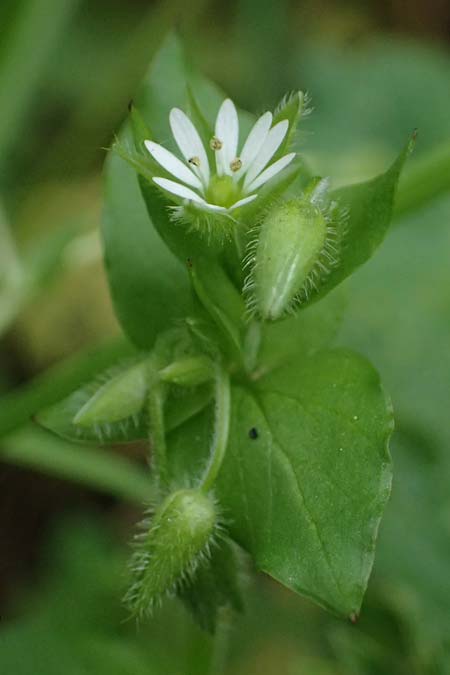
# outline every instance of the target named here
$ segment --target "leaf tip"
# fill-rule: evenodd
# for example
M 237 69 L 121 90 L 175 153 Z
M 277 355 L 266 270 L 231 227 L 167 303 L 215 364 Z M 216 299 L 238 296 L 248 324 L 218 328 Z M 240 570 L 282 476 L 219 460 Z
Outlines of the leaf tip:
M 410 140 L 408 146 L 408 153 L 411 153 L 414 149 L 416 144 L 419 131 L 418 128 L 414 128 L 412 132 Z

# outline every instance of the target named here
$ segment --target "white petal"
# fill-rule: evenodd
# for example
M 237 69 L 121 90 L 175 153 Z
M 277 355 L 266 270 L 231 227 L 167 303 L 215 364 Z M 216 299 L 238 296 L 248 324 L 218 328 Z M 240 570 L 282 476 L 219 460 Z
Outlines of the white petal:
M 170 112 L 169 119 L 173 136 L 182 154 L 187 161 L 194 157 L 198 157 L 201 166 L 192 168 L 203 180 L 206 186 L 208 184 L 210 175 L 209 165 L 205 149 L 201 139 L 195 127 L 191 121 L 183 111 L 177 108 L 173 108 Z
M 239 156 L 242 163 L 242 167 L 235 175 L 239 177 L 246 172 L 250 165 L 256 157 L 266 139 L 269 132 L 273 117 L 271 112 L 266 112 L 259 118 L 252 128 L 247 138 Z
M 234 104 L 230 99 L 226 99 L 222 104 L 218 113 L 215 126 L 215 136 L 223 144 L 221 149 L 216 152 L 217 173 L 221 175 L 225 173 L 231 175 L 230 163 L 236 158 L 237 153 L 239 130 L 239 125 L 237 112 Z
M 204 208 L 217 212 L 226 212 L 227 210 L 225 207 L 212 204 L 208 202 L 205 202 L 204 207 Z
M 172 153 L 160 145 L 148 140 L 145 143 L 146 148 L 155 160 L 157 162 L 165 169 L 174 176 L 183 182 L 198 189 L 202 189 L 202 184 L 198 177 L 182 162 Z
M 238 201 L 229 208 L 230 212 L 231 211 L 240 207 L 252 201 L 257 198 L 257 194 L 253 194 L 246 197 Z
M 154 177 L 153 180 L 158 186 L 169 192 L 185 199 L 199 203 L 203 205 L 206 204 L 205 200 L 192 190 L 189 188 L 181 184 L 171 180 L 161 177 Z
M 254 180 L 249 184 L 247 190 L 252 191 L 258 188 L 268 181 L 287 166 L 292 160 L 295 157 L 296 153 L 289 153 L 278 160 L 268 167 Z
M 271 128 L 263 144 L 255 159 L 249 168 L 246 175 L 244 183 L 244 189 L 247 189 L 250 184 L 260 173 L 262 171 L 273 156 L 281 144 L 287 132 L 289 124 L 288 120 L 283 120 Z

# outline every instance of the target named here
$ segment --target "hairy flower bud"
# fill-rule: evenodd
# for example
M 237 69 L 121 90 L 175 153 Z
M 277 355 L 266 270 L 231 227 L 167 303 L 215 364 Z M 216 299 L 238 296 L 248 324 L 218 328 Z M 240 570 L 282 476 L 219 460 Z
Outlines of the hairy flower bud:
M 336 250 L 333 239 L 333 230 L 329 225 L 328 212 L 314 200 L 314 194 L 306 194 L 301 198 L 275 204 L 264 216 L 260 225 L 257 237 L 251 245 L 248 262 L 252 267 L 245 288 L 250 309 L 265 320 L 277 320 L 308 296 L 309 292 L 318 287 L 335 261 L 333 254 Z
M 200 355 L 198 356 L 190 356 L 174 361 L 159 372 L 160 379 L 164 382 L 186 387 L 191 387 L 199 385 L 209 381 L 213 376 L 213 366 L 211 361 L 207 356 Z
M 138 414 L 144 405 L 147 390 L 146 371 L 146 362 L 140 362 L 110 376 L 87 401 L 76 414 L 73 420 L 74 424 L 83 427 L 88 427 L 113 423 Z
M 132 612 L 141 617 L 150 612 L 161 600 L 164 595 L 174 593 L 180 585 L 194 573 L 199 563 L 209 557 L 211 542 L 217 529 L 217 507 L 212 497 L 194 489 L 184 489 L 170 494 L 158 509 L 150 522 L 143 522 L 145 532 L 138 536 L 136 550 L 131 561 L 133 581 L 125 599 Z

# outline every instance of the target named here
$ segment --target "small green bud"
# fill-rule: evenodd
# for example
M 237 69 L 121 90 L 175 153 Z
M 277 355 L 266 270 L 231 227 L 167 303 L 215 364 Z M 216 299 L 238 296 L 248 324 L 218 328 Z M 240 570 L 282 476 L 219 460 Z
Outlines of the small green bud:
M 73 420 L 74 424 L 84 427 L 88 427 L 116 422 L 138 414 L 144 405 L 147 391 L 146 370 L 146 362 L 141 362 L 120 372 L 104 383 L 76 414 Z
M 254 256 L 254 268 L 251 275 L 251 282 L 248 286 L 252 292 L 252 302 L 257 313 L 267 320 L 276 320 L 289 310 L 307 281 L 315 266 L 325 245 L 327 234 L 327 223 L 319 208 L 306 199 L 297 199 L 273 206 L 265 216 L 261 224 Z
M 160 371 L 159 376 L 162 381 L 175 384 L 181 386 L 190 387 L 199 385 L 209 381 L 213 376 L 213 366 L 211 360 L 204 356 L 191 356 L 175 361 Z
M 156 512 L 150 523 L 144 523 L 146 531 L 138 537 L 136 550 L 131 561 L 133 582 L 125 600 L 132 611 L 140 616 L 147 614 L 162 600 L 163 596 L 174 593 L 184 581 L 193 575 L 199 563 L 209 557 L 211 543 L 217 528 L 217 507 L 212 497 L 194 489 L 183 489 L 169 495 Z

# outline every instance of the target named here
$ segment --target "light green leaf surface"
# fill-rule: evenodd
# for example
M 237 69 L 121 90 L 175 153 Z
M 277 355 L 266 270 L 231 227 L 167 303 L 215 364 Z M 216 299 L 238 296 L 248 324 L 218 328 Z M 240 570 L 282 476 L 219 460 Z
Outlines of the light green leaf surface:
M 185 314 L 190 305 L 190 294 L 187 272 L 180 262 L 171 254 L 151 224 L 140 191 L 136 174 L 120 157 L 110 154 L 106 169 L 106 203 L 103 222 L 103 233 L 105 252 L 105 261 L 115 310 L 124 330 L 133 342 L 141 348 L 151 347 L 158 332 L 166 328 L 172 320 Z
M 219 478 L 218 492 L 233 535 L 253 556 L 258 567 L 291 588 L 339 614 L 349 617 L 358 614 L 373 562 L 375 543 L 379 521 L 390 491 L 391 467 L 387 444 L 392 428 L 392 411 L 375 372 L 364 359 L 346 351 L 320 352 L 296 366 L 290 365 L 265 378 L 253 390 L 239 385 L 233 388 L 232 417 L 228 450 Z M 175 472 L 182 471 L 187 462 L 191 469 L 202 464 L 202 448 L 208 447 L 209 431 L 202 417 L 182 428 L 172 437 L 173 467 Z
M 268 323 L 263 326 L 262 340 L 258 356 L 258 360 L 263 372 L 267 372 L 284 363 L 291 358 L 300 359 L 308 357 L 315 352 L 328 346 L 336 334 L 342 321 L 346 305 L 346 295 L 340 289 L 330 294 L 319 303 L 313 304 L 295 315 L 281 321 Z
M 338 201 L 340 208 L 348 210 L 348 220 L 341 222 L 338 226 L 342 240 L 342 246 L 337 265 L 333 268 L 319 289 L 318 293 L 311 296 L 312 301 L 319 299 L 340 283 L 371 257 L 382 242 L 388 230 L 391 220 L 398 181 L 405 161 L 414 146 L 414 136 L 386 172 L 370 180 L 341 188 L 332 193 L 332 198 Z

